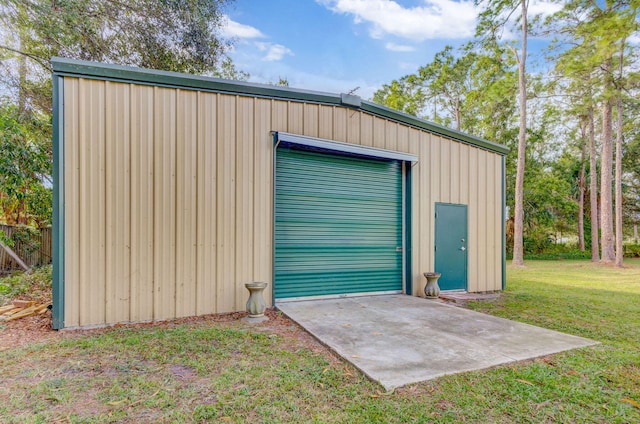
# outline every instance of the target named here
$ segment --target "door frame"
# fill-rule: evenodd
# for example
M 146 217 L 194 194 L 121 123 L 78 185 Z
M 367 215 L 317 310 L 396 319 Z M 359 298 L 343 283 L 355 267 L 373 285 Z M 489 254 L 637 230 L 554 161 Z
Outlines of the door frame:
M 402 225 L 402 290 L 406 295 L 411 295 L 413 291 L 412 250 L 412 198 L 411 169 L 418 161 L 418 157 L 410 153 L 400 152 L 312 137 L 297 135 L 279 131 L 270 131 L 273 142 L 272 167 L 272 197 L 271 201 L 272 227 L 272 245 L 271 258 L 272 265 L 271 292 L 272 306 L 276 303 L 275 290 L 276 278 L 275 274 L 276 256 L 275 248 L 276 240 L 276 201 L 277 155 L 279 145 L 291 145 L 304 148 L 310 148 L 321 153 L 337 155 L 343 155 L 382 160 L 397 160 L 401 166 L 402 194 L 402 209 L 401 213 Z M 376 293 L 347 294 L 320 296 L 320 298 L 338 298 L 371 295 Z M 300 300 L 299 298 L 286 299 L 287 298 L 277 300 L 281 302 Z M 313 299 L 318 297 L 312 296 L 303 299 Z
M 468 259 L 469 233 L 468 222 L 469 218 L 468 213 L 468 205 L 465 204 L 442 202 L 435 202 L 434 207 L 434 269 L 436 272 L 436 258 L 438 254 L 436 247 L 436 242 L 438 235 L 438 228 L 437 221 L 438 207 L 440 206 L 459 207 L 464 208 L 466 220 L 465 225 L 466 241 L 466 245 L 464 257 L 464 287 L 459 289 L 445 290 L 446 291 L 468 291 L 469 284 L 468 283 Z

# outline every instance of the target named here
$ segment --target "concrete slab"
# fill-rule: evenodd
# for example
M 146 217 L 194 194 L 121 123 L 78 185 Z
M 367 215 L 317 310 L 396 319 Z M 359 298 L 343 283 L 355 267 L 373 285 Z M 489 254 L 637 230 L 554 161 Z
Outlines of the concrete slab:
M 441 292 L 439 296 L 440 299 L 455 304 L 464 305 L 470 301 L 475 301 L 480 300 L 489 301 L 498 299 L 500 297 L 500 293 L 478 293 L 456 292 Z
M 512 362 L 546 355 L 566 350 L 599 344 L 591 340 L 483 314 L 432 300 L 403 295 L 388 295 L 277 303 L 276 307 L 345 359 L 352 363 L 370 378 L 379 382 L 386 390 L 412 383 L 431 379 L 448 374 L 481 369 Z

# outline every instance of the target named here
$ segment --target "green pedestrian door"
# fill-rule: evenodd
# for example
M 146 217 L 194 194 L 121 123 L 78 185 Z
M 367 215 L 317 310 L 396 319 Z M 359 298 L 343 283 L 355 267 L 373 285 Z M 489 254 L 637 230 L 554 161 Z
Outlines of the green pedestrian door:
M 467 290 L 467 205 L 436 203 L 435 208 L 436 213 L 435 220 L 435 271 L 441 273 L 438 283 L 441 290 Z
M 403 287 L 402 186 L 402 164 L 398 161 L 368 159 L 315 152 L 279 146 L 276 157 L 275 219 L 275 299 L 377 292 L 401 292 Z

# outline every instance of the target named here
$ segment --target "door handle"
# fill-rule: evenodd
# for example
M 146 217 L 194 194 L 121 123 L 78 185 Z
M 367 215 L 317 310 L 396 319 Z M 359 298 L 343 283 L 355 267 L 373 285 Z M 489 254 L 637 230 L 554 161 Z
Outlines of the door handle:
M 460 249 L 460 250 L 465 251 L 466 251 L 466 249 L 463 245 Z

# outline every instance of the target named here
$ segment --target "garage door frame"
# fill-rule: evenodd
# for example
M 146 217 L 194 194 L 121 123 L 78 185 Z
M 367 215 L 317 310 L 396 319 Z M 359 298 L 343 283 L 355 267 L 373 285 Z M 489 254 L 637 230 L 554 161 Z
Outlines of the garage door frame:
M 401 162 L 402 194 L 402 233 L 403 237 L 402 266 L 402 285 L 404 293 L 412 295 L 412 266 L 411 262 L 412 252 L 411 225 L 412 218 L 411 207 L 411 167 L 419 160 L 416 156 L 408 153 L 375 148 L 306 136 L 297 135 L 284 132 L 272 132 L 274 148 L 273 153 L 273 168 L 272 217 L 273 221 L 272 234 L 272 299 L 276 300 L 275 293 L 276 275 L 276 193 L 277 157 L 278 147 L 288 146 L 314 150 L 321 153 L 357 157 L 368 159 L 389 160 Z M 347 297 L 369 295 L 376 293 L 350 293 L 342 294 L 303 297 L 305 299 Z M 300 300 L 302 298 L 283 298 L 276 301 L 281 302 Z

